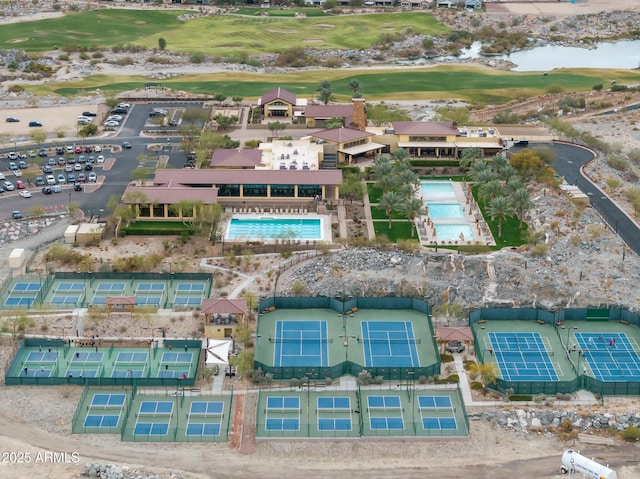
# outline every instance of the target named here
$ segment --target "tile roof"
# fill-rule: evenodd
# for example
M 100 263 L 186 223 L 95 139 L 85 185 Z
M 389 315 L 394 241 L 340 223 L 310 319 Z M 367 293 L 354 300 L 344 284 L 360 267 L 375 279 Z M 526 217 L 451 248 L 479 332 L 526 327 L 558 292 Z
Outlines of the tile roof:
M 459 134 L 458 128 L 453 126 L 450 122 L 411 122 L 401 121 L 392 123 L 395 134 L 433 135 L 451 135 L 458 136 Z
M 307 105 L 304 110 L 305 117 L 310 118 L 327 119 L 336 117 L 345 118 L 345 125 L 348 125 L 353 113 L 353 103 L 348 105 Z M 346 119 L 349 118 L 349 122 Z
M 143 194 L 147 203 L 154 204 L 173 204 L 184 200 L 193 201 L 201 201 L 205 204 L 213 204 L 217 203 L 217 188 L 199 188 L 187 187 L 177 184 L 170 186 L 153 186 L 149 187 L 131 186 L 127 186 L 123 195 L 123 202 L 131 204 L 140 203 L 138 193 Z M 173 171 L 182 171 L 180 170 L 170 170 Z M 192 171 L 201 171 L 199 170 L 189 170 Z
M 262 155 L 262 151 L 258 149 L 227 149 L 219 148 L 214 151 L 210 163 L 210 167 L 242 168 L 253 167 L 260 165 Z
M 332 142 L 339 144 L 364 138 L 375 136 L 375 134 L 355 129 L 342 127 L 342 128 L 324 130 L 311 134 L 312 137 Z
M 279 87 L 267 92 L 262 95 L 260 102 L 261 105 L 264 105 L 275 100 L 279 99 L 291 104 L 292 105 L 296 105 L 296 95 L 289 91 Z
M 192 186 L 196 185 L 207 186 L 233 184 L 284 184 L 313 185 L 317 184 L 324 185 L 340 185 L 342 181 L 342 172 L 338 170 L 266 170 L 218 169 L 157 169 L 153 184 L 168 186 Z M 206 188 L 194 188 L 198 190 L 206 190 Z
M 103 304 L 110 305 L 136 305 L 136 296 L 106 296 Z
M 247 304 L 247 300 L 239 298 L 237 299 L 228 299 L 206 298 L 201 301 L 201 312 L 204 314 L 244 314 L 248 312 Z

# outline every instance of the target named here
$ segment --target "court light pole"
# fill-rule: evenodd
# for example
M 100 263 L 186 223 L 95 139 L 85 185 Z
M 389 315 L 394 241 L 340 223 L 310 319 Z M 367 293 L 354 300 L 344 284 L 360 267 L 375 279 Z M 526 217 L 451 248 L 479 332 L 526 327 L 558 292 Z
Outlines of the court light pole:
M 577 326 L 569 327 L 562 326 L 561 329 L 565 329 L 567 330 L 566 345 L 566 350 L 568 351 L 570 350 L 569 343 L 569 339 L 572 328 L 574 330 L 578 330 L 578 328 Z

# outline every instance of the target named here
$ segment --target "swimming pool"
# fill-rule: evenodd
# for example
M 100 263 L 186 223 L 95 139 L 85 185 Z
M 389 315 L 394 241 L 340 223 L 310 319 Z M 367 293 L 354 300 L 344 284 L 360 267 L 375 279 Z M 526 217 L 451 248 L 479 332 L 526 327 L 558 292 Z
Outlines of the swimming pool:
M 230 240 L 273 240 L 277 239 L 308 240 L 323 240 L 323 218 L 309 218 L 291 217 L 287 218 L 267 217 L 248 217 L 246 218 L 234 217 L 230 221 L 225 234 L 225 239 Z
M 469 224 L 456 224 L 434 223 L 436 234 L 438 240 L 461 241 L 473 241 L 475 238 L 471 228 Z
M 453 184 L 449 181 L 421 181 L 420 185 L 421 193 L 423 199 L 454 199 L 456 198 Z
M 447 203 L 427 202 L 427 204 L 429 215 L 432 219 L 449 218 L 464 218 L 464 212 L 463 208 L 461 204 L 457 202 L 453 203 Z

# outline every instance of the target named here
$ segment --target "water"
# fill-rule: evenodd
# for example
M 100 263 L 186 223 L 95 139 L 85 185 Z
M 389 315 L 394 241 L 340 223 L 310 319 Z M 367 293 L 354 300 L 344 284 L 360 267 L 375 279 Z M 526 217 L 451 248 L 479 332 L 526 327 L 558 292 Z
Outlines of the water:
M 455 199 L 455 192 L 453 186 L 450 182 L 446 181 L 422 181 L 420 184 L 421 192 L 423 199 Z
M 439 203 L 427 202 L 428 209 L 429 215 L 432 219 L 449 218 L 464 218 L 464 211 L 462 205 L 459 203 Z
M 471 241 L 475 239 L 473 233 L 469 224 L 448 224 L 434 223 L 437 238 L 442 241 L 446 240 L 451 241 Z
M 226 240 L 258 240 L 289 239 L 322 240 L 322 218 L 283 218 L 261 217 L 259 218 L 232 218 L 227 229 L 225 236 Z
M 640 40 L 625 40 L 627 41 L 595 43 L 591 48 L 550 45 L 543 46 L 516 52 L 506 55 L 491 57 L 511 62 L 517 65 L 511 70 L 520 72 L 535 71 L 548 71 L 558 68 L 587 68 L 610 69 L 637 69 L 640 65 Z M 481 42 L 474 42 L 470 49 L 463 51 L 459 58 L 481 58 L 480 50 Z

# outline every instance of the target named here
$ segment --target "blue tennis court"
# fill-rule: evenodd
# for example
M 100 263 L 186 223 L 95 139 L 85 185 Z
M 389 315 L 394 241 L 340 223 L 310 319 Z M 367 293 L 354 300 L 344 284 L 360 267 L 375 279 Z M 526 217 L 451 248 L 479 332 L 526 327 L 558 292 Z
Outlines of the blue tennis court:
M 185 435 L 190 436 L 220 436 L 221 427 L 221 423 L 195 423 L 189 422 L 186 427 Z
M 216 401 L 193 401 L 190 406 L 189 415 L 210 416 L 220 416 L 223 414 L 224 406 L 224 402 Z
M 71 363 L 101 363 L 104 357 L 104 352 L 94 352 L 76 351 L 71 357 Z
M 416 345 L 421 341 L 415 338 L 412 322 L 362 321 L 361 326 L 363 350 L 366 367 L 419 367 L 420 363 Z
M 219 436 L 221 431 L 221 425 L 224 408 L 224 402 L 218 401 L 193 401 L 190 406 L 185 434 L 188 436 Z
M 267 399 L 267 405 L 265 413 L 265 429 L 268 431 L 296 431 L 300 430 L 300 397 L 289 397 L 269 396 Z
M 321 418 L 319 417 L 317 421 L 317 426 L 319 431 L 352 431 L 352 422 L 351 418 Z
M 116 357 L 116 363 L 125 363 L 129 364 L 132 363 L 136 363 L 143 364 L 147 362 L 148 358 L 148 352 L 132 352 L 120 351 Z
M 54 291 L 56 293 L 79 293 L 85 291 L 85 284 L 82 282 L 62 282 L 57 285 Z
M 309 366 L 324 367 L 328 366 L 328 343 L 333 341 L 327 337 L 327 321 L 288 321 L 281 320 L 276 321 L 275 336 L 268 340 L 275 344 L 274 351 L 274 367 Z
M 41 377 L 50 377 L 52 374 L 52 369 L 49 367 L 32 367 L 26 366 L 20 371 L 19 376 L 22 377 L 32 377 L 36 378 Z
M 83 294 L 68 294 L 55 292 L 49 300 L 50 304 L 59 305 L 75 305 L 79 304 L 82 300 Z
M 164 283 L 138 283 L 135 290 L 136 294 L 143 293 L 153 293 L 160 294 L 164 292 L 165 288 Z
M 453 430 L 457 429 L 457 423 L 455 417 L 423 417 L 422 422 L 423 428 L 427 430 Z
M 443 409 L 452 410 L 452 402 L 450 396 L 418 396 L 418 403 L 420 409 Z
M 136 295 L 136 305 L 143 305 L 158 306 L 162 303 L 163 299 L 162 295 Z
M 369 417 L 370 425 L 370 429 L 375 430 L 404 430 L 404 421 L 403 417 Z
M 99 376 L 99 368 L 97 369 L 89 368 L 83 369 L 75 367 L 69 366 L 65 374 L 66 377 L 79 378 L 95 378 Z
M 205 290 L 205 284 L 201 283 L 179 282 L 176 286 L 176 291 L 180 293 L 195 294 L 204 294 Z
M 111 293 L 116 292 L 120 293 L 124 291 L 126 287 L 126 283 L 122 282 L 106 282 L 102 281 L 97 284 L 96 293 Z
M 169 415 L 169 416 L 173 413 L 173 409 L 174 405 L 173 401 L 141 401 L 139 408 L 138 415 L 150 415 L 154 416 L 159 415 Z
M 30 351 L 25 361 L 28 362 L 41 363 L 56 362 L 58 358 L 58 352 L 49 350 L 47 351 Z
M 591 371 L 596 379 L 603 381 L 640 381 L 640 356 L 628 336 L 624 333 L 582 333 L 574 332 L 576 340 Z
M 351 404 L 350 397 L 317 397 L 317 407 L 318 411 L 351 411 Z
M 500 369 L 503 379 L 509 381 L 558 381 L 558 373 L 550 357 L 554 353 L 538 332 L 516 333 L 490 332 L 488 336 L 490 343 L 489 352 L 495 356 L 496 363 Z
M 193 353 L 189 352 L 164 352 L 162 356 L 161 363 L 164 364 L 190 364 L 193 360 Z
M 163 436 L 168 434 L 169 427 L 170 422 L 136 422 L 133 433 L 134 436 L 142 435 L 151 436 Z
M 401 400 L 399 396 L 376 396 L 372 395 L 367 397 L 367 404 L 369 412 L 372 409 L 376 410 L 387 411 L 393 410 L 398 411 L 402 411 Z
M 125 403 L 126 399 L 126 394 L 108 394 L 96 393 L 93 397 L 89 407 L 92 408 L 99 407 L 108 408 L 112 408 L 123 407 Z
M 3 304 L 6 306 L 24 306 L 28 307 L 36 300 L 36 295 L 32 296 L 22 296 L 18 297 L 14 296 L 8 296 Z
M 300 411 L 300 397 L 294 397 L 268 396 L 267 399 L 267 404 L 266 411 Z
M 120 418 L 120 414 L 116 415 L 87 414 L 87 415 L 83 424 L 84 428 L 117 428 Z
M 14 293 L 14 292 L 18 293 L 35 292 L 39 292 L 42 286 L 40 282 L 16 282 L 10 292 L 10 293 Z

